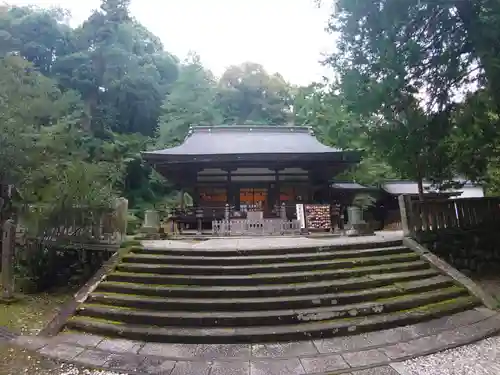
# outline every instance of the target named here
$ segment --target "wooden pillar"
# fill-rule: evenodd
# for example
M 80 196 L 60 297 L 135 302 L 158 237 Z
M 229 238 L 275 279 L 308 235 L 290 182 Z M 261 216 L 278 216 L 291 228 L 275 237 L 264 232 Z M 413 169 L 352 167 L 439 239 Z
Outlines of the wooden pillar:
M 227 182 L 226 193 L 227 191 L 226 198 L 226 202 L 229 207 L 231 207 L 233 203 L 233 199 L 232 192 L 233 194 L 232 183 L 232 173 L 230 169 L 226 171 L 228 172 L 227 178 Z
M 3 226 L 2 243 L 2 266 L 1 270 L 2 276 L 2 298 L 6 300 L 12 299 L 14 296 L 14 279 L 13 275 L 14 263 L 15 239 L 16 233 L 16 226 L 13 220 L 6 220 Z
M 281 188 L 279 176 L 279 171 L 277 168 L 275 171 L 275 185 L 276 197 L 276 201 L 275 203 L 276 207 L 279 207 L 281 203 L 280 199 L 281 197 Z

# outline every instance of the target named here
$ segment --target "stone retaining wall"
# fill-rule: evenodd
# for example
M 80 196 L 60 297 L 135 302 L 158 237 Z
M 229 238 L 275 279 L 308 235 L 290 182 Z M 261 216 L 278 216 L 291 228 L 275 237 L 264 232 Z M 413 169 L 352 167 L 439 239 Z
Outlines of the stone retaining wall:
M 435 232 L 427 233 L 419 237 L 417 241 L 436 255 L 440 257 L 462 272 L 469 273 L 479 274 L 498 272 L 500 269 L 500 231 L 498 225 L 493 223 L 484 226 L 468 229 L 455 228 L 447 230 L 442 230 Z

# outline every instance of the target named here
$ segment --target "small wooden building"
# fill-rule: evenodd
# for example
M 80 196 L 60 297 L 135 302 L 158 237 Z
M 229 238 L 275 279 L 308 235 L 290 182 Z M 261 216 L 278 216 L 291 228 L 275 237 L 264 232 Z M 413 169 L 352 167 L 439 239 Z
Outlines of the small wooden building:
M 166 149 L 142 153 L 145 160 L 179 190 L 188 192 L 192 196 L 195 207 L 201 207 L 206 222 L 223 218 L 226 204 L 230 207 L 231 215 L 245 216 L 248 211 L 261 211 L 263 218 L 280 217 L 280 207 L 285 203 L 287 218 L 292 218 L 295 213 L 295 203 L 329 203 L 332 199 L 330 186 L 332 178 L 360 161 L 361 155 L 360 151 L 346 151 L 324 145 L 317 140 L 310 128 L 285 126 L 233 125 L 224 126 L 202 126 L 192 127 L 181 145 Z

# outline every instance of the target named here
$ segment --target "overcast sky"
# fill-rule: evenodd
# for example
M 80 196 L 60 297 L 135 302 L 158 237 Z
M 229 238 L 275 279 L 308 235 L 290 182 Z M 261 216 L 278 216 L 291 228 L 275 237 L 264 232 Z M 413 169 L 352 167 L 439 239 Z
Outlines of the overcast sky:
M 160 37 L 166 49 L 183 59 L 190 50 L 197 52 L 201 56 L 203 63 L 218 76 L 230 65 L 250 61 L 261 63 L 270 73 L 279 72 L 289 81 L 295 84 L 307 84 L 329 74 L 329 70 L 318 64 L 322 53 L 331 50 L 334 42 L 332 37 L 324 31 L 329 13 L 329 7 L 318 9 L 312 0 L 132 0 L 131 11 L 147 28 Z M 92 10 L 99 6 L 100 0 L 6 0 L 10 4 L 31 4 L 45 7 L 53 5 L 60 6 L 71 11 L 74 25 L 82 22 Z

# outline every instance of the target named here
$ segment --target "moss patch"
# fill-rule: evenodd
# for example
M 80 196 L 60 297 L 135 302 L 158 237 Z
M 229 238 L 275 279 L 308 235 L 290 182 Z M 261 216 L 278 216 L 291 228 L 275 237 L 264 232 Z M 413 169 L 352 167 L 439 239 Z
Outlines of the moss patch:
M 17 301 L 6 304 L 0 303 L 0 326 L 5 327 L 14 332 L 25 334 L 37 334 L 58 312 L 60 307 L 67 301 L 73 297 L 73 293 L 77 290 L 60 290 L 58 291 L 29 295 L 17 295 Z

